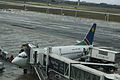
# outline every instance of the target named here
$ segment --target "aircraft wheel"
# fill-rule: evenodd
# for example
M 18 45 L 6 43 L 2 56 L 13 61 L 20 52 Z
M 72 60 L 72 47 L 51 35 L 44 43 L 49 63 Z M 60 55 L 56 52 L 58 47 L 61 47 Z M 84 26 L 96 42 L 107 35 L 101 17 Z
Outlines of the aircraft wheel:
M 24 74 L 27 74 L 27 69 L 25 69 L 23 70 Z

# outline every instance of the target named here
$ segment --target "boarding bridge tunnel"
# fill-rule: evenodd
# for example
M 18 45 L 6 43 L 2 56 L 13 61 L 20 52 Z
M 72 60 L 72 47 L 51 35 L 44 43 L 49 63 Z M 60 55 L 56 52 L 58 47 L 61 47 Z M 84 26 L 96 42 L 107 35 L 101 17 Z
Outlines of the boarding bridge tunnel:
M 68 72 L 67 72 L 69 68 L 68 69 L 69 65 L 67 64 L 62 62 L 62 63 L 57 60 L 57 59 L 52 57 L 51 54 L 52 54 L 51 49 L 53 48 L 49 47 L 48 46 L 47 51 L 44 51 L 44 49 L 32 48 L 31 47 L 30 54 L 30 59 L 29 57 L 30 61 L 29 64 L 33 67 L 39 79 L 40 80 L 47 80 L 49 76 L 48 72 L 49 73 L 52 71 L 62 74 L 64 74 L 64 71 L 66 71 L 65 74 L 68 74 Z M 66 70 L 63 71 L 63 66 L 64 68 L 63 64 L 65 65 L 66 64 Z M 58 64 L 59 63 L 59 64 L 60 65 L 57 65 Z M 56 68 L 57 67 L 59 68 Z
M 33 47 L 35 48 L 30 48 L 30 53 L 28 57 L 29 57 L 28 60 L 29 58 L 28 63 L 30 66 L 31 67 L 33 68 L 39 79 L 40 80 L 48 80 L 47 71 L 48 73 L 48 61 L 47 60 L 49 55 L 46 54 L 51 53 L 50 50 L 50 49 L 49 47 L 49 51 L 45 52 L 44 49 L 39 49 L 41 48 Z
M 85 80 L 109 80 L 105 75 L 107 74 L 108 76 L 109 74 L 102 72 L 86 66 L 81 64 L 79 61 L 72 60 L 67 58 L 63 57 L 51 52 L 51 49 L 53 48 L 49 47 L 48 46 L 47 51 L 44 51 L 44 49 L 35 48 L 31 48 L 30 55 L 30 60 L 29 64 L 34 67 L 35 71 L 38 76 L 40 80 L 44 80 L 49 79 L 49 75 L 50 75 L 49 73 L 53 71 L 54 72 L 59 75 L 68 80 L 79 80 L 77 79 L 82 80 L 80 79 Z M 112 79 L 110 80 L 115 80 L 116 79 Z M 46 78 L 43 78 L 44 77 Z

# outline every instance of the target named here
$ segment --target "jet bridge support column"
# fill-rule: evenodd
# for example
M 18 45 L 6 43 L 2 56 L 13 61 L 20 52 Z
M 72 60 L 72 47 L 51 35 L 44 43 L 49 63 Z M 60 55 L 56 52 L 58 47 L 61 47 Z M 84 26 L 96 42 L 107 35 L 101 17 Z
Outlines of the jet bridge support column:
M 46 72 L 48 76 L 48 72 L 49 62 L 49 54 L 52 53 L 52 48 L 50 47 L 47 48 L 47 52 L 46 63 Z
M 37 51 L 35 51 L 34 54 L 34 64 L 37 64 Z

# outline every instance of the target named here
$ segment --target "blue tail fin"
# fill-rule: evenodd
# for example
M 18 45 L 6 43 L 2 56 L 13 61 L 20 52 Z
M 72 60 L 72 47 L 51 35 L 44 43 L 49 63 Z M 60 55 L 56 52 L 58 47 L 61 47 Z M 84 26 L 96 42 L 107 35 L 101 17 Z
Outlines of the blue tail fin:
M 93 41 L 96 28 L 96 24 L 95 22 L 85 37 L 81 42 L 77 43 L 77 45 L 92 45 Z

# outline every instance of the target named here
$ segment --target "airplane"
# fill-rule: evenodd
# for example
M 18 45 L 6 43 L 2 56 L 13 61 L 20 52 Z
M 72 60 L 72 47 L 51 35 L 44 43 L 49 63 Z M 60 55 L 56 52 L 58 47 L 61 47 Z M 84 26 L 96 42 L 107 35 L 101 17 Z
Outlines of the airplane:
M 83 55 L 85 54 L 83 53 L 86 53 L 90 47 L 93 47 L 93 43 L 92 45 L 94 38 L 94 36 L 96 28 L 96 23 L 94 23 L 86 35 L 83 40 L 78 42 L 78 43 L 74 45 L 62 46 L 57 46 L 51 47 L 52 51 L 51 49 L 52 53 L 58 54 L 58 55 L 66 57 L 71 59 L 75 59 Z M 24 67 L 27 66 L 29 60 L 28 60 L 30 57 L 31 52 L 30 54 L 31 51 L 29 51 L 33 48 L 37 48 L 37 46 L 30 44 L 25 44 L 20 48 L 22 48 L 18 55 L 18 56 L 15 57 L 12 61 L 13 64 L 17 65 L 22 68 L 26 68 Z M 42 49 L 45 51 L 47 51 L 47 47 L 46 47 Z M 40 49 L 42 48 L 38 48 L 38 50 Z

